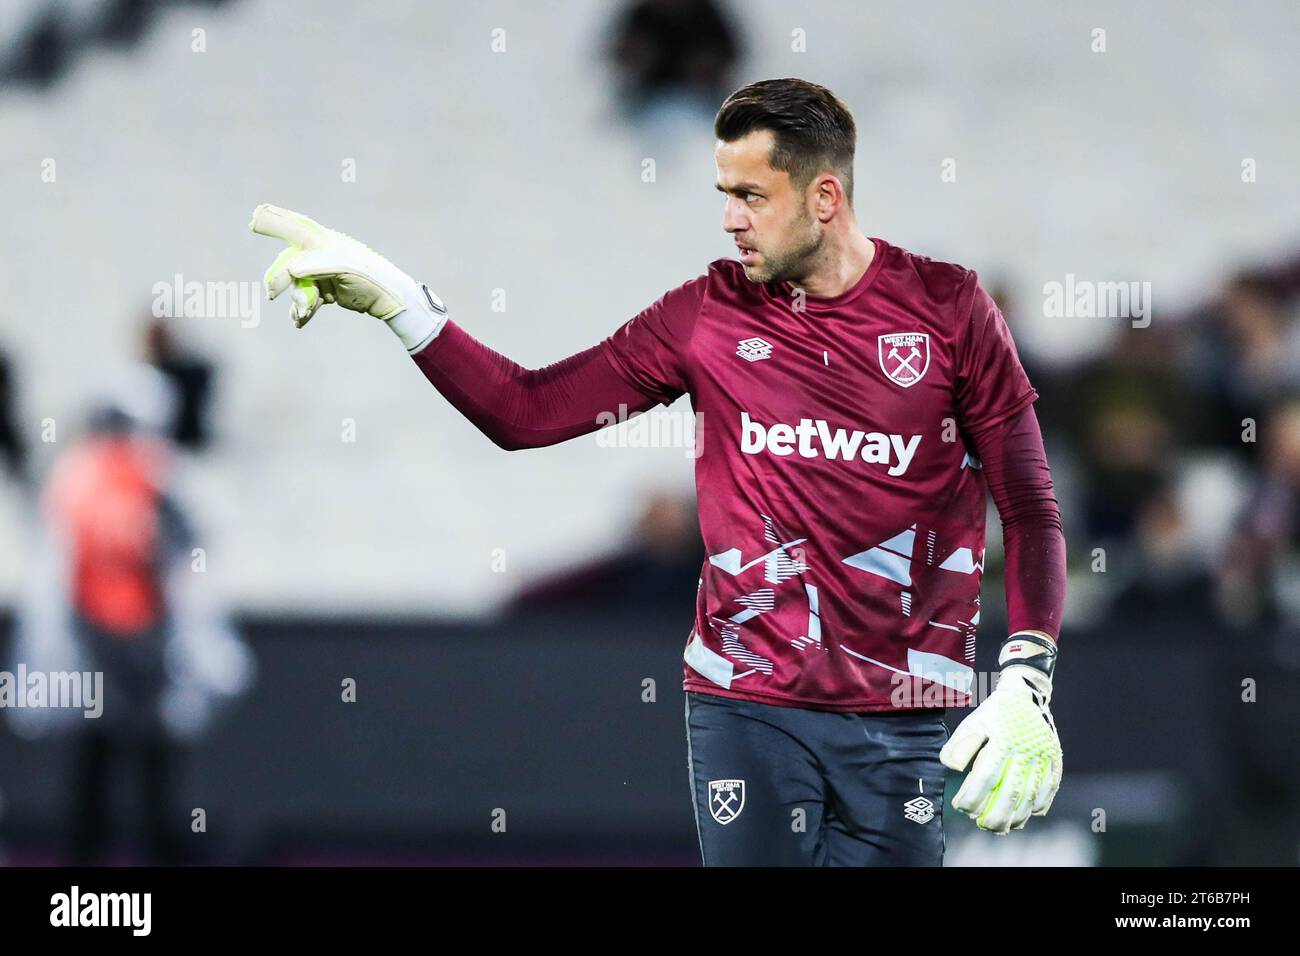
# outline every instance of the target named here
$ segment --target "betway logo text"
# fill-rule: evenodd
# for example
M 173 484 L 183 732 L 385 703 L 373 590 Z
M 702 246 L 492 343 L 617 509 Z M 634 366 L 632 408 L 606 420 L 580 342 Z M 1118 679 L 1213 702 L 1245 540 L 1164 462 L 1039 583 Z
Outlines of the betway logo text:
M 764 451 L 780 456 L 787 456 L 796 452 L 803 458 L 853 459 L 858 458 L 868 463 L 889 464 L 888 474 L 896 477 L 906 472 L 921 441 L 922 435 L 907 436 L 838 428 L 832 429 L 825 420 L 802 418 L 797 425 L 779 423 L 768 426 L 751 419 L 747 412 L 741 411 L 741 450 L 746 454 L 757 454 Z

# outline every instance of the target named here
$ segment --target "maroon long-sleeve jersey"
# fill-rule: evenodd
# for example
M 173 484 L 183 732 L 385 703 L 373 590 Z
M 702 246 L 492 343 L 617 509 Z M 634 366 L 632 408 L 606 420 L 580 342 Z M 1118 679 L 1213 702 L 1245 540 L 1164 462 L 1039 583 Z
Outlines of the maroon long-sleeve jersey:
M 638 411 L 689 394 L 697 420 L 696 484 L 705 554 L 685 656 L 685 689 L 781 705 L 845 711 L 884 710 L 899 706 L 899 685 L 941 686 L 955 693 L 934 706 L 953 706 L 971 689 L 985 542 L 986 482 L 978 451 L 997 456 L 995 492 L 1004 515 L 1044 533 L 1008 539 L 1008 568 L 1018 579 L 1011 626 L 1057 633 L 1063 597 L 1063 541 L 1036 421 L 1026 410 L 1036 397 L 1001 314 L 971 271 L 873 239 L 876 255 L 854 287 L 834 298 L 807 296 L 783 283 L 752 283 L 733 259 L 713 262 L 705 274 L 669 292 L 593 348 L 540 371 L 528 371 L 483 348 L 452 323 L 415 359 L 427 376 L 461 410 L 507 448 L 548 444 L 596 429 L 621 402 Z

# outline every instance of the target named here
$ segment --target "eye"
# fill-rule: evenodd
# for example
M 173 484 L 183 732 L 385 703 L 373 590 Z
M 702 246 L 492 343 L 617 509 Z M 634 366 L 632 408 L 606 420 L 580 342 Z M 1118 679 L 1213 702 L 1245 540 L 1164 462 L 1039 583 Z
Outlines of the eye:
M 752 204 L 761 201 L 763 197 L 754 193 L 748 193 L 744 194 L 745 203 Z

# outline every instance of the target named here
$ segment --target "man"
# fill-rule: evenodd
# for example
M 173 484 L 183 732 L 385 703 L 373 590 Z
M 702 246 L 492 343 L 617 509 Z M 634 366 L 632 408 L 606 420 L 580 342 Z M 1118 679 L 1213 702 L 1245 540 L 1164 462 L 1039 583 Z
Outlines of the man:
M 944 768 L 971 769 L 953 804 L 991 832 L 1004 833 L 1047 811 L 1061 779 L 1061 752 L 1048 706 L 1064 592 L 1064 541 L 1028 383 L 999 310 L 967 269 L 917 256 L 860 232 L 852 207 L 855 127 L 848 109 L 830 91 L 804 80 L 753 83 L 728 97 L 715 120 L 717 187 L 725 196 L 723 224 L 740 253 L 671 291 L 593 348 L 538 370 L 527 370 L 478 343 L 449 319 L 438 297 L 358 242 L 286 210 L 259 206 L 252 229 L 291 243 L 266 273 L 271 297 L 293 288 L 292 316 L 300 328 L 325 301 L 387 321 L 431 383 L 494 442 L 507 449 L 548 445 L 593 431 L 621 404 L 635 413 L 690 393 L 698 425 L 697 490 L 706 553 L 685 660 L 689 762 L 704 864 L 935 865 L 942 863 Z M 991 489 L 1005 528 L 1010 636 L 1000 651 L 1001 681 L 949 739 L 944 707 L 969 701 L 983 561 L 986 484 Z
M 25 737 L 58 730 L 74 737 L 73 785 L 63 788 L 69 798 L 68 851 L 73 863 L 90 866 L 111 861 L 117 851 L 113 795 L 123 777 L 135 777 L 140 794 L 142 848 L 145 863 L 177 864 L 190 858 L 192 835 L 187 814 L 176 806 L 175 793 L 189 750 L 220 712 L 250 687 L 255 668 L 250 652 L 212 603 L 191 564 L 194 527 L 173 490 L 170 434 L 175 399 L 167 379 L 153 367 L 138 365 L 118 376 L 91 416 L 88 434 L 74 441 L 52 468 L 42 492 L 42 530 L 31 556 L 32 575 L 18 621 L 12 655 L 30 671 L 95 673 L 99 686 L 91 719 L 83 719 L 83 712 L 58 708 L 9 709 L 6 716 Z

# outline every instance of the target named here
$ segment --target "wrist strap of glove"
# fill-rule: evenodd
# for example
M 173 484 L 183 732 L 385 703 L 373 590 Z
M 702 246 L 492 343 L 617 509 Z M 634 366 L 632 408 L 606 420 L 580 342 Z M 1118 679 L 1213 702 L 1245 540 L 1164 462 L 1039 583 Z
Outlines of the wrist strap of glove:
M 1050 680 L 1053 674 L 1057 657 L 1057 648 L 1055 643 L 1048 638 L 1034 632 L 1018 632 L 1005 639 L 1000 648 L 998 663 L 1000 671 L 1014 665 L 1022 665 L 1030 667 L 1041 672 Z
M 408 296 L 403 310 L 386 321 L 389 327 L 399 338 L 410 354 L 415 355 L 431 342 L 441 331 L 448 317 L 447 309 L 440 299 L 429 290 L 427 286 L 420 284 L 413 296 Z

